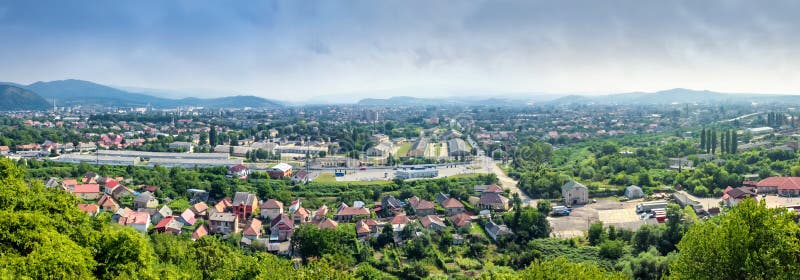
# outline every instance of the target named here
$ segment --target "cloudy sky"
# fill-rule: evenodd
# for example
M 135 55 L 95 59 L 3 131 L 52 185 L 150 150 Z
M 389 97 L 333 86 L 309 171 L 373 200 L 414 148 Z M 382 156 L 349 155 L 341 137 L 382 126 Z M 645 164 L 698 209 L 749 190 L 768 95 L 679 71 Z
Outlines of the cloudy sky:
M 323 95 L 449 95 L 461 92 L 498 94 L 557 93 L 602 93 L 636 91 L 653 91 L 678 87 L 733 92 L 800 93 L 800 1 L 534 1 L 458 1 L 454 0 L 398 1 L 198 1 L 34 1 L 0 0 L 0 80 L 23 83 L 73 78 L 113 85 L 216 93 L 245 93 L 286 100 L 304 100 Z

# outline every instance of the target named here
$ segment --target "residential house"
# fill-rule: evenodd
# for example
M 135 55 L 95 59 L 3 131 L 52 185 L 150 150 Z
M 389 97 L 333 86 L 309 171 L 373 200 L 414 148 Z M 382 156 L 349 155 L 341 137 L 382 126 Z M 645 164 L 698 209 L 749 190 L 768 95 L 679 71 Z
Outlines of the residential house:
M 247 192 L 236 192 L 236 193 L 232 202 L 232 208 L 234 213 L 239 216 L 239 220 L 246 220 L 254 213 L 258 213 L 258 200 L 255 194 Z
M 390 141 L 382 141 L 384 142 L 380 142 L 376 145 L 367 149 L 366 154 L 369 156 L 373 156 L 382 157 L 387 156 L 393 153 L 394 151 L 394 146 L 392 142 Z
M 320 221 L 326 217 L 329 211 L 328 206 L 323 204 L 322 206 L 315 211 L 314 212 L 312 216 L 312 220 L 315 222 L 316 222 Z
M 512 235 L 514 233 L 505 225 L 499 225 L 490 220 L 490 221 L 485 224 L 485 229 L 487 234 L 496 242 L 497 242 L 500 237 L 508 235 Z
M 239 232 L 238 228 L 239 216 L 233 213 L 213 213 L 209 218 L 209 229 L 211 234 L 224 234 L 237 233 Z
M 338 223 L 335 221 L 329 218 L 325 218 L 318 223 L 317 222 L 317 227 L 320 229 L 334 229 L 338 227 Z
M 103 211 L 112 212 L 116 212 L 119 208 L 120 207 L 118 203 L 112 198 L 109 195 L 103 194 L 97 202 Z
M 194 212 L 196 217 L 201 218 L 207 218 L 208 216 L 208 209 L 209 209 L 206 203 L 204 202 L 198 202 L 193 205 L 190 209 Z
M 113 189 L 111 195 L 114 199 L 119 200 L 123 197 L 126 196 L 133 196 L 135 195 L 134 191 L 127 187 L 123 185 L 120 185 Z
M 463 203 L 457 199 L 450 197 L 452 198 L 448 198 L 441 202 L 441 205 L 445 210 L 447 216 L 450 216 L 465 212 L 465 207 Z
M 291 165 L 284 163 L 280 163 L 268 169 L 267 171 L 271 178 L 276 179 L 281 179 L 289 177 L 293 176 L 292 175 L 292 171 L 293 169 Z
M 85 212 L 91 216 L 95 216 L 100 210 L 99 206 L 95 204 L 78 204 L 77 206 L 81 211 Z
M 291 176 L 291 180 L 292 182 L 301 183 L 307 183 L 314 180 L 317 176 L 317 173 L 313 172 L 306 172 L 305 170 L 301 170 Z
M 152 215 L 152 222 L 157 224 L 158 223 L 163 219 L 167 217 L 171 217 L 173 214 L 172 210 L 166 205 L 164 205 L 157 211 Z M 177 222 L 177 217 L 176 220 Z
M 240 164 L 229 168 L 228 171 L 228 175 L 229 175 L 235 178 L 246 179 L 250 173 L 250 169 L 245 166 Z
M 154 208 L 158 206 L 158 201 L 151 192 L 144 192 L 139 195 L 133 199 L 133 204 L 134 208 Z
M 381 211 L 384 215 L 388 216 L 405 215 L 404 209 L 404 205 L 401 201 L 397 199 L 392 195 L 389 195 L 382 198 L 381 205 Z
M 737 205 L 742 200 L 746 198 L 752 198 L 757 199 L 757 195 L 755 189 L 751 187 L 743 187 L 735 188 L 728 186 L 723 192 L 722 200 L 725 206 L 732 207 Z
M 502 193 L 503 189 L 499 186 L 496 184 L 492 184 L 490 185 L 477 185 L 473 187 L 474 191 L 478 193 L 479 194 L 481 194 L 485 192 L 491 192 Z
M 471 225 L 472 220 L 471 216 L 467 214 L 462 212 L 449 217 L 450 220 L 453 225 L 458 228 L 466 227 L 470 227 Z
M 361 219 L 356 224 L 356 231 L 358 239 L 362 240 L 370 236 L 377 236 L 379 233 L 379 224 L 375 220 L 371 219 Z
M 260 216 L 267 219 L 267 220 L 271 221 L 278 216 L 283 213 L 283 205 L 281 202 L 274 199 L 268 199 L 261 204 L 260 209 Z
M 9 154 L 10 150 L 11 149 L 7 146 L 0 146 L 0 155 L 5 156 L 7 156 Z
M 507 211 L 509 208 L 509 199 L 499 193 L 495 192 L 483 192 L 480 197 L 478 204 L 479 209 L 484 209 L 496 211 Z
M 588 203 L 588 189 L 583 185 L 575 181 L 569 181 L 561 187 L 562 192 L 562 196 L 564 200 L 565 205 L 570 206 L 578 204 L 584 204 Z
M 63 179 L 61 185 L 62 189 L 66 190 L 66 191 L 72 193 L 70 192 L 74 191 L 74 187 L 79 184 L 78 183 L 77 180 L 73 179 Z
M 640 198 L 644 197 L 644 192 L 639 186 L 633 185 L 630 186 L 626 187 L 624 194 L 628 199 L 633 199 Z
M 196 221 L 196 218 L 194 213 L 191 209 L 187 209 L 179 216 L 179 220 L 185 224 L 185 225 L 190 226 L 194 225 Z
M 147 228 L 150 224 L 150 215 L 146 212 L 131 211 L 126 217 L 121 217 L 118 221 L 119 224 L 132 227 L 138 231 L 142 233 L 147 233 Z
M 159 221 L 154 227 L 153 230 L 158 232 L 167 233 L 180 234 L 183 224 L 177 217 L 171 216 L 167 216 Z
M 410 205 L 413 210 L 415 215 L 419 217 L 424 216 L 431 215 L 435 214 L 435 206 L 432 202 L 425 200 L 421 199 L 417 196 L 413 196 L 408 199 Z
M 292 217 L 295 224 L 304 224 L 310 222 L 311 218 L 311 213 L 307 209 L 303 207 L 299 207 L 296 211 L 293 212 Z
M 284 214 L 281 214 L 271 221 L 270 228 L 271 237 L 270 235 L 270 241 L 285 241 L 291 238 L 294 228 L 294 224 L 292 219 L 288 215 Z
M 258 219 L 252 218 L 248 223 L 245 227 L 245 228 L 242 232 L 243 237 L 248 239 L 253 240 L 260 238 L 261 234 L 262 226 L 262 222 Z
M 446 227 L 445 223 L 444 222 L 439 216 L 435 215 L 429 215 L 419 218 L 419 221 L 423 228 L 431 230 L 437 230 L 437 231 Z
M 200 225 L 200 226 L 196 228 L 192 234 L 192 240 L 195 241 L 207 235 L 208 234 L 208 230 L 206 226 L 207 225 Z
M 100 186 L 97 184 L 81 184 L 79 185 L 75 185 L 72 193 L 81 199 L 92 200 L 98 199 L 100 195 Z
M 397 232 L 402 231 L 411 221 L 406 215 L 402 214 L 403 215 L 398 215 L 393 218 L 390 222 L 391 225 L 394 231 Z
M 369 217 L 371 213 L 368 208 L 362 207 L 350 207 L 343 203 L 338 209 L 337 213 L 333 216 L 335 220 L 341 222 L 349 222 L 353 221 L 357 217 Z

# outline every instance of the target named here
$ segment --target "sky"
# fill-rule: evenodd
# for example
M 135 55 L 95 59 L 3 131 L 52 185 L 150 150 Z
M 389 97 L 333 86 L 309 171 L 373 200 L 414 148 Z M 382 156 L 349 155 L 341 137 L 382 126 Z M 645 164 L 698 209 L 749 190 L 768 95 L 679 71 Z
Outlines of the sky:
M 250 94 L 287 101 L 304 101 L 327 97 L 445 96 L 462 94 L 509 95 L 582 93 L 587 94 L 662 90 L 676 87 L 727 92 L 770 93 L 800 93 L 800 1 L 644 1 L 640 0 L 578 1 L 466 1 L 446 0 L 284 1 L 76 1 L 72 0 L 38 1 L 0 0 L 0 80 L 20 83 L 79 78 L 114 86 L 171 90 L 203 96 L 212 95 Z

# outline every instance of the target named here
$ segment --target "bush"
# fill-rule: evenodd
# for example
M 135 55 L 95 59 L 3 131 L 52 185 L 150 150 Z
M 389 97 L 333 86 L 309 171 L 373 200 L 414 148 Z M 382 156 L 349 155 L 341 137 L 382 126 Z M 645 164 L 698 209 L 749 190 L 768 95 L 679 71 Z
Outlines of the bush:
M 625 251 L 624 245 L 623 241 L 619 240 L 611 240 L 603 242 L 600 246 L 599 254 L 603 257 L 614 260 L 618 259 L 624 255 Z

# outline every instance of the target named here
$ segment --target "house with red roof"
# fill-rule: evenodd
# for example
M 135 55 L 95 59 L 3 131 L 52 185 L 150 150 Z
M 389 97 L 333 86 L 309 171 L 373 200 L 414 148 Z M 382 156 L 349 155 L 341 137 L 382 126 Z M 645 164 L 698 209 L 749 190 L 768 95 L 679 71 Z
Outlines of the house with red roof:
M 445 211 L 447 216 L 452 216 L 461 213 L 465 212 L 465 207 L 463 203 L 457 199 L 452 197 L 450 197 L 441 202 L 442 207 L 446 210 Z
M 440 230 L 446 227 L 445 223 L 444 222 L 439 216 L 435 215 L 428 215 L 423 217 L 419 218 L 419 221 L 423 228 L 431 230 Z
M 338 209 L 337 213 L 333 216 L 335 220 L 341 222 L 348 222 L 353 221 L 355 217 L 361 217 L 359 216 L 369 217 L 371 214 L 368 208 L 362 207 L 350 207 L 343 203 Z
M 277 200 L 273 199 L 268 199 L 261 204 L 260 209 L 260 216 L 269 220 L 270 221 L 276 217 L 283 213 L 283 203 Z
M 229 175 L 233 177 L 242 179 L 246 179 L 250 173 L 250 169 L 245 166 L 240 164 L 229 168 L 228 171 L 228 175 Z
M 98 199 L 100 195 L 100 188 L 99 184 L 81 184 L 79 185 L 75 185 L 72 192 L 74 194 L 78 197 L 82 199 L 93 200 Z
M 329 218 L 325 218 L 317 224 L 317 227 L 320 229 L 334 229 L 338 227 L 338 223 L 335 221 Z
M 133 211 L 133 212 L 128 213 L 127 217 L 120 217 L 118 222 L 119 224 L 132 227 L 138 231 L 142 233 L 147 233 L 147 228 L 150 224 L 150 214 L 146 212 Z
M 254 240 L 260 238 L 261 234 L 262 226 L 262 222 L 258 219 L 253 218 L 249 221 L 245 228 L 242 232 L 242 236 L 249 239 Z
M 458 228 L 465 227 L 470 227 L 471 225 L 472 220 L 471 216 L 465 213 L 459 213 L 455 215 L 454 215 L 449 218 L 451 222 L 454 226 Z
M 77 206 L 81 211 L 85 212 L 91 216 L 95 216 L 100 210 L 99 206 L 95 204 L 78 204 Z
M 103 211 L 112 212 L 116 212 L 119 208 L 120 207 L 118 203 L 112 198 L 108 195 L 107 194 L 103 194 L 97 202 L 100 206 Z
M 435 214 L 435 206 L 433 202 L 422 199 L 416 196 L 413 196 L 408 199 L 410 207 L 414 210 L 414 214 L 419 217 L 424 216 L 431 215 Z
M 271 221 L 270 228 L 270 241 L 285 241 L 291 238 L 294 228 L 294 222 L 291 217 L 285 214 L 282 214 L 277 217 Z
M 199 239 L 208 234 L 208 230 L 206 226 L 207 225 L 202 225 L 198 227 L 197 227 L 193 233 L 192 236 L 192 240 L 195 241 L 198 239 Z
M 731 207 L 736 206 L 742 200 L 746 198 L 752 198 L 757 199 L 757 195 L 755 189 L 751 187 L 745 187 L 735 188 L 728 186 L 723 192 L 723 196 L 722 198 L 723 202 L 726 206 Z
M 196 222 L 196 218 L 194 213 L 191 209 L 187 209 L 179 216 L 179 220 L 183 223 L 188 226 L 192 226 Z
M 769 177 L 759 181 L 756 185 L 758 193 L 777 193 L 784 196 L 800 196 L 800 177 Z
M 356 224 L 356 229 L 357 237 L 362 240 L 370 236 L 377 236 L 380 232 L 379 230 L 380 226 L 376 220 L 370 219 L 361 219 Z
M 167 233 L 180 234 L 183 224 L 177 217 L 173 216 L 169 216 L 160 220 L 156 226 L 153 229 L 158 232 Z

